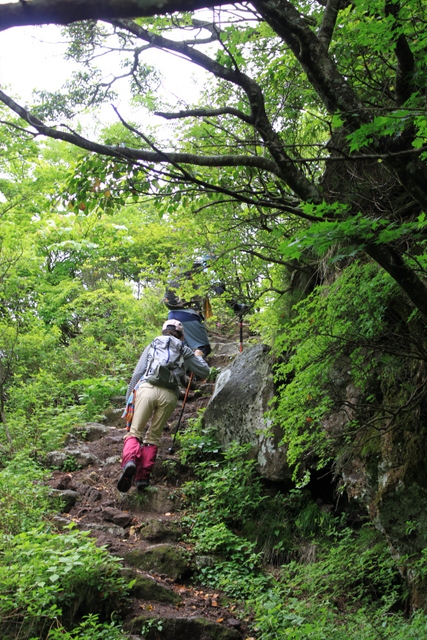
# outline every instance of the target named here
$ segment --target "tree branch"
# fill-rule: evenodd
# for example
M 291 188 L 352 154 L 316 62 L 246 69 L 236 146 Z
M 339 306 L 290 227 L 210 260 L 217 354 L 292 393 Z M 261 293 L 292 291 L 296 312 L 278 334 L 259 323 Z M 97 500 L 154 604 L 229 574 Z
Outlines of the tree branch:
M 84 20 L 110 20 L 116 18 L 150 17 L 159 14 L 164 14 L 182 11 L 190 12 L 198 9 L 229 4 L 226 0 L 216 0 L 212 2 L 208 0 L 102 0 L 54 0 L 32 0 L 25 2 L 16 2 L 5 4 L 0 4 L 0 31 L 18 26 L 40 25 L 45 24 L 56 24 L 65 25 Z
M 399 106 L 403 104 L 408 100 L 412 93 L 413 87 L 413 74 L 415 66 L 415 62 L 413 54 L 404 33 L 400 33 L 397 37 L 395 51 L 398 62 L 396 70 L 396 78 L 395 89 L 396 101 Z M 400 3 L 393 2 L 387 0 L 385 7 L 385 16 L 392 15 L 395 21 L 392 27 L 392 31 L 398 31 L 399 23 Z
M 421 313 L 425 321 L 427 320 L 427 290 L 424 283 L 412 268 L 407 265 L 401 255 L 393 248 L 388 245 L 382 245 L 373 243 L 365 246 L 366 253 L 375 260 L 378 264 L 384 268 L 399 285 L 414 305 Z
M 318 35 L 320 41 L 326 49 L 328 49 L 331 41 L 337 18 L 338 14 L 341 4 L 342 0 L 327 0 L 326 6 L 323 17 L 322 23 L 319 30 Z
M 304 200 L 314 202 L 321 202 L 322 198 L 316 186 L 306 178 L 303 172 L 296 166 L 291 158 L 287 155 L 280 137 L 271 124 L 266 113 L 263 94 L 259 85 L 251 78 L 239 70 L 231 69 L 220 64 L 201 52 L 184 44 L 150 32 L 131 20 L 110 20 L 111 24 L 122 27 L 135 35 L 157 47 L 181 54 L 197 65 L 211 73 L 217 77 L 242 88 L 246 94 L 251 110 L 251 117 L 258 133 L 263 140 L 279 170 L 279 177 L 300 197 Z
M 276 164 L 269 159 L 259 156 L 222 155 L 208 156 L 186 153 L 151 151 L 136 148 L 105 145 L 91 141 L 76 133 L 70 133 L 48 126 L 2 91 L 0 89 L 0 100 L 22 118 L 40 134 L 48 137 L 65 141 L 88 151 L 133 162 L 142 161 L 153 163 L 162 163 L 166 162 L 172 164 L 182 163 L 210 167 L 222 167 L 241 166 L 258 168 L 278 176 L 280 172 Z
M 230 107 L 226 108 L 210 109 L 203 109 L 201 108 L 176 112 L 177 113 L 157 112 L 153 114 L 169 120 L 183 118 L 192 116 L 197 117 L 213 117 L 223 115 L 231 115 L 235 116 L 248 124 L 254 125 L 252 117 L 237 109 Z

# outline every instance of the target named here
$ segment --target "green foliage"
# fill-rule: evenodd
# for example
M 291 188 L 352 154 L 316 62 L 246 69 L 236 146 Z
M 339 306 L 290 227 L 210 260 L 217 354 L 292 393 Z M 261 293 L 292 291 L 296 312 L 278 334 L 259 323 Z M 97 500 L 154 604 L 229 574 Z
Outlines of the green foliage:
M 199 533 L 197 538 L 196 551 L 203 553 L 213 553 L 224 554 L 231 559 L 235 559 L 240 561 L 244 560 L 246 566 L 252 569 L 258 564 L 258 559 L 254 553 L 254 544 L 249 542 L 243 538 L 230 531 L 226 526 L 224 522 L 217 523 L 219 524 L 204 528 Z
M 86 533 L 72 532 L 59 535 L 38 528 L 17 534 L 13 539 L 3 539 L 0 569 L 1 582 L 0 591 L 0 614 L 5 623 L 6 633 L 18 630 L 16 637 L 22 640 L 33 638 L 35 633 L 40 633 L 42 638 L 56 619 L 67 629 L 71 629 L 76 618 L 96 612 L 105 619 L 113 610 L 118 611 L 123 604 L 127 591 L 126 581 L 120 577 L 119 560 L 108 555 L 104 548 L 98 548 Z M 98 633 L 100 638 L 113 639 L 120 637 L 112 626 L 108 635 L 108 626 L 103 629 L 94 618 L 88 620 L 81 630 L 91 628 Z M 61 637 L 58 630 L 53 633 L 53 637 Z
M 143 624 L 141 628 L 141 633 L 145 634 L 146 635 L 151 631 L 155 630 L 153 631 L 161 632 L 163 628 L 162 620 L 150 619 L 143 623 Z
M 315 222 L 292 238 L 281 242 L 279 248 L 283 257 L 287 259 L 299 259 L 309 250 L 314 251 L 318 256 L 323 257 L 329 253 L 328 259 L 329 263 L 333 263 L 357 256 L 364 250 L 369 243 L 384 244 L 413 239 L 423 240 L 424 230 L 426 225 L 425 214 L 421 213 L 414 221 L 392 221 L 375 216 L 369 217 L 359 212 L 355 215 L 349 215 L 345 206 L 339 203 L 324 203 L 320 205 L 314 205 L 310 203 L 303 205 L 303 209 L 308 215 L 322 218 L 323 216 L 338 218 L 334 221 L 323 221 Z M 273 233 L 278 239 L 283 239 L 283 229 L 279 226 Z
M 83 618 L 83 619 L 78 625 L 71 630 L 67 630 L 61 625 L 57 628 L 50 629 L 46 640 L 126 640 L 129 636 L 122 631 L 120 626 L 113 622 L 99 622 L 99 615 L 91 614 Z
M 209 427 L 205 427 L 203 423 L 203 409 L 196 418 L 188 420 L 187 428 L 177 433 L 177 440 L 180 445 L 180 449 L 178 453 L 180 462 L 184 465 L 191 465 L 196 463 L 203 459 L 214 457 L 219 453 L 221 447 L 215 435 L 215 430 Z
M 119 395 L 125 395 L 127 386 L 123 381 L 123 377 L 115 376 L 104 376 L 96 378 L 89 378 L 77 381 L 73 384 L 69 386 L 74 389 L 79 388 L 79 401 L 84 407 L 84 417 L 89 420 L 95 417 L 108 407 L 112 396 Z
M 198 506 L 195 516 L 195 532 L 199 528 L 217 524 L 224 521 L 229 527 L 237 525 L 243 520 L 250 519 L 251 515 L 259 508 L 264 499 L 262 495 L 261 484 L 255 470 L 255 460 L 248 458 L 252 445 L 243 445 L 233 442 L 219 459 L 199 462 L 193 468 L 198 479 L 185 484 L 184 488 L 185 494 L 190 501 Z
M 393 369 L 393 356 L 388 355 L 384 344 L 388 329 L 387 311 L 396 295 L 396 286 L 390 277 L 371 264 L 354 263 L 329 287 L 320 288 L 294 308 L 295 317 L 276 341 L 276 349 L 284 361 L 276 366 L 276 380 L 278 387 L 277 403 L 272 412 L 273 418 L 284 430 L 284 440 L 288 445 L 288 460 L 294 465 L 297 476 L 303 477 L 304 461 L 309 460 L 322 466 L 345 442 L 345 429 L 341 430 L 339 435 L 324 428 L 324 418 L 334 412 L 341 410 L 346 403 L 346 387 L 351 381 L 364 401 L 375 410 L 376 406 L 375 389 L 378 389 L 378 378 L 382 375 L 390 376 Z M 355 409 L 349 416 L 348 430 L 356 428 L 357 413 Z
M 49 488 L 43 484 L 46 473 L 40 466 L 30 459 L 24 451 L 16 455 L 0 472 L 0 535 L 4 537 L 16 535 L 21 532 L 28 531 L 37 522 L 49 514 L 52 508 L 52 502 L 49 498 Z
M 205 453 L 208 461 L 202 461 L 203 449 L 198 447 L 193 469 L 197 479 L 186 485 L 187 515 L 183 522 L 189 527 L 188 537 L 195 543 L 196 553 L 215 557 L 198 571 L 197 579 L 210 588 L 218 589 L 231 598 L 246 601 L 245 609 L 252 622 L 253 632 L 259 640 L 275 640 L 282 637 L 297 640 L 348 640 L 371 640 L 385 632 L 392 640 L 403 640 L 406 630 L 409 638 L 421 637 L 427 617 L 419 612 L 408 621 L 398 610 L 404 611 L 407 591 L 397 567 L 381 534 L 369 524 L 356 532 L 342 526 L 340 520 L 320 509 L 306 490 L 292 490 L 285 494 L 270 496 L 258 491 L 258 480 L 253 476 L 250 483 L 245 480 L 251 476 L 246 449 L 234 443 L 228 452 L 213 454 L 208 445 Z M 192 450 L 192 436 L 196 442 L 204 434 L 201 420 L 193 424 L 182 445 Z M 281 567 L 269 571 L 263 562 L 274 562 Z M 235 485 L 228 484 L 231 477 Z M 234 510 L 229 507 L 233 500 Z
M 370 638 L 374 628 L 385 629 L 394 633 L 403 622 L 403 618 L 390 616 L 391 609 L 404 600 L 405 594 L 397 568 L 386 546 L 377 532 L 368 526 L 359 535 L 347 530 L 314 547 L 312 561 L 308 563 L 291 562 L 282 567 L 279 578 L 267 593 L 255 597 L 251 603 L 255 610 L 255 624 L 263 640 L 271 640 L 275 637 L 290 637 L 300 640 L 304 638 L 335 638 L 339 640 L 346 638 Z

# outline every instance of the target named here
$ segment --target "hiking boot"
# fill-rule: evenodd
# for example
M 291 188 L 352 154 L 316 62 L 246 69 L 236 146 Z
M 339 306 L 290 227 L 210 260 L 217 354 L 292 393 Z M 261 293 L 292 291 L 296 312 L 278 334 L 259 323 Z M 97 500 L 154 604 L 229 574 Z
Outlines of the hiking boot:
M 136 471 L 136 465 L 134 461 L 130 459 L 123 468 L 121 474 L 117 483 L 117 489 L 121 492 L 127 492 L 131 488 L 133 476 L 135 475 Z
M 138 492 L 143 492 L 150 484 L 150 483 L 148 479 L 144 479 L 136 482 L 136 487 Z

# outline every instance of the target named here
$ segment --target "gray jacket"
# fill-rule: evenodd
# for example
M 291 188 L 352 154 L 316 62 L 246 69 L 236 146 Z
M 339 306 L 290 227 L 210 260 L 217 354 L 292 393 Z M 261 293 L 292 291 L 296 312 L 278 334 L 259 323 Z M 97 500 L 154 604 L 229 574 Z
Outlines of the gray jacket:
M 189 370 L 195 374 L 197 378 L 204 379 L 209 375 L 210 367 L 201 356 L 196 356 L 191 348 L 183 344 L 183 349 L 182 353 L 184 360 L 182 367 L 184 371 Z M 144 375 L 147 368 L 149 351 L 151 343 L 144 350 L 136 366 L 127 389 L 126 400 L 127 401 L 134 388 L 137 383 Z

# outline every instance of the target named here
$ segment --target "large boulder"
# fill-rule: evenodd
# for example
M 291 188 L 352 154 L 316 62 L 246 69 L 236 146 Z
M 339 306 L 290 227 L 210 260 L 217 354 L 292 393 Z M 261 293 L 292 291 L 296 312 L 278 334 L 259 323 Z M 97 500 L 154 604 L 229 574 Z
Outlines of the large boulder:
M 251 443 L 258 462 L 258 471 L 263 477 L 275 481 L 289 479 L 291 475 L 286 456 L 286 447 L 280 445 L 282 434 L 281 430 L 273 425 L 265 415 L 269 408 L 269 403 L 275 394 L 272 367 L 272 359 L 267 345 L 259 344 L 245 350 L 235 358 L 232 364 L 221 372 L 217 379 L 214 392 L 204 414 L 203 420 L 206 427 L 214 427 L 219 442 L 225 447 L 234 441 L 244 444 Z

